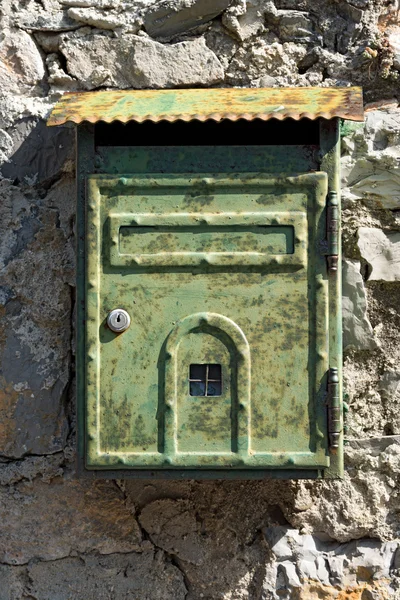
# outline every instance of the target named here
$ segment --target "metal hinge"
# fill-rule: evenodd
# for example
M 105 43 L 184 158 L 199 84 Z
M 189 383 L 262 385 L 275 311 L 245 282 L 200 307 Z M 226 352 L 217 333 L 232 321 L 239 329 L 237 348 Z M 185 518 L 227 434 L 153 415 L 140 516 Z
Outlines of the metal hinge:
M 338 268 L 339 237 L 339 213 L 338 194 L 334 191 L 329 191 L 327 199 L 327 239 L 328 249 L 327 262 L 329 271 L 336 272 Z
M 340 436 L 342 429 L 342 421 L 339 391 L 339 383 L 338 368 L 330 368 L 328 372 L 328 398 L 327 402 L 328 408 L 328 423 L 329 443 L 331 448 L 338 448 Z

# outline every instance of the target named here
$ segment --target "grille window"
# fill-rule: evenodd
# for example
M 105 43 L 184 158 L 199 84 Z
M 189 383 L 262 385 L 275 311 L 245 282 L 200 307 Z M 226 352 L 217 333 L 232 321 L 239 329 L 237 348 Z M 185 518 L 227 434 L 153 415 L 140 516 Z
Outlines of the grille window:
M 190 396 L 220 396 L 222 393 L 222 382 L 221 365 L 217 364 L 191 364 L 189 371 L 189 386 Z

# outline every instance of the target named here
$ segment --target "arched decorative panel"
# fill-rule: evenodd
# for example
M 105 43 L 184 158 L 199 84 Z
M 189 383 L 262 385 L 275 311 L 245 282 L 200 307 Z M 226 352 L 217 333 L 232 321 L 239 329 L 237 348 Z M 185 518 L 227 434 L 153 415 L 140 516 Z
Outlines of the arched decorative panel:
M 165 368 L 165 454 L 170 464 L 182 466 L 207 465 L 220 466 L 243 464 L 243 458 L 248 457 L 250 429 L 250 406 L 251 372 L 250 347 L 244 334 L 237 324 L 223 315 L 211 313 L 196 313 L 185 318 L 178 322 L 170 334 L 166 345 Z M 199 396 L 190 393 L 190 365 L 202 365 L 214 367 L 215 371 L 221 370 L 221 387 L 219 395 L 207 396 L 207 389 Z

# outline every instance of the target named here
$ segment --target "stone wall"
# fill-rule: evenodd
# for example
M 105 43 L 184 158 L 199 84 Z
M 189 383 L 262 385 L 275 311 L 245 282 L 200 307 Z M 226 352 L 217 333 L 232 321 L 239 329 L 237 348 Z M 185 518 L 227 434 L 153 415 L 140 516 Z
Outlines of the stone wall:
M 234 600 L 303 599 L 374 600 L 400 597 L 400 409 L 400 109 L 400 6 L 397 0 L 120 0 L 2 0 L 0 7 L 0 204 L 1 318 L 0 341 L 0 600 Z M 62 91 L 93 90 L 100 87 L 143 88 L 194 86 L 338 86 L 363 85 L 368 110 L 365 124 L 346 124 L 343 130 L 344 332 L 347 416 L 346 473 L 342 481 L 300 482 L 282 481 L 152 482 L 129 480 L 86 481 L 75 478 L 74 336 L 74 144 L 71 129 L 46 129 L 44 119 Z

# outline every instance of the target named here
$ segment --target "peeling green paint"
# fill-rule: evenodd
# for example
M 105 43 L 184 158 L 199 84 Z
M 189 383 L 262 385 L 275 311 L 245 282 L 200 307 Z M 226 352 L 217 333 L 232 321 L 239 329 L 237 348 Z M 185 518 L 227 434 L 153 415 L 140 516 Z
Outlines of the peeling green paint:
M 326 235 L 324 219 L 328 177 L 322 172 L 293 176 L 272 176 L 261 173 L 250 174 L 185 176 L 148 175 L 92 175 L 88 177 L 87 286 L 87 467 L 92 469 L 113 468 L 226 468 L 247 469 L 300 467 L 317 469 L 329 467 L 323 387 L 328 364 L 326 345 L 329 324 L 326 258 L 317 245 Z M 188 374 L 189 364 L 222 364 L 223 393 L 217 397 L 194 397 L 189 395 Z M 107 330 L 105 322 L 109 309 L 121 307 L 131 314 L 132 326 L 120 336 Z M 276 235 L 272 245 L 262 240 L 269 235 Z

